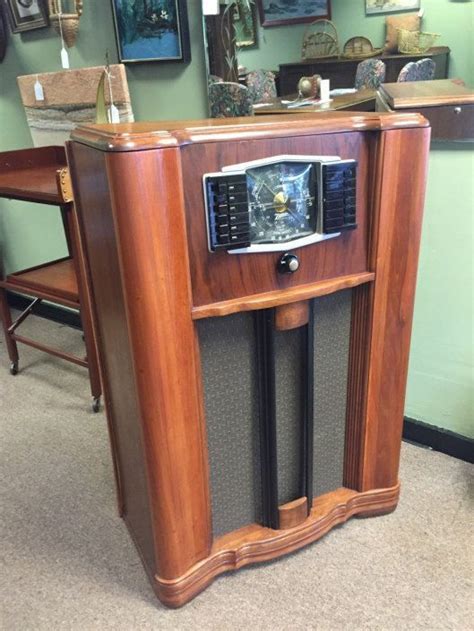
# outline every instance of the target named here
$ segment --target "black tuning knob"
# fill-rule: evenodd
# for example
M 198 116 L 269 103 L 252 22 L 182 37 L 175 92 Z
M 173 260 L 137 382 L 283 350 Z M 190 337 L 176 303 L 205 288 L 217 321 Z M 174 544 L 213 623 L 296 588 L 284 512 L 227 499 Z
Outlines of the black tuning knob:
M 278 261 L 277 266 L 277 270 L 279 273 L 286 274 L 293 273 L 297 271 L 300 265 L 299 259 L 296 255 L 287 252 L 282 255 Z

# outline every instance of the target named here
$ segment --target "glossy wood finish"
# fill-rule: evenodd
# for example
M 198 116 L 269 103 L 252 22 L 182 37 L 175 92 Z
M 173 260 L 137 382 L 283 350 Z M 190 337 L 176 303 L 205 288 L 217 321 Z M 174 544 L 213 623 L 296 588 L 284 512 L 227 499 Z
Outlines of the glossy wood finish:
M 398 499 L 398 459 L 429 134 L 425 121 L 421 117 L 323 114 L 312 118 L 304 116 L 285 117 L 285 130 L 280 117 L 235 121 L 221 125 L 204 121 L 166 124 L 155 130 L 149 125 L 133 127 L 79 128 L 69 149 L 75 196 L 90 269 L 108 413 L 122 511 L 159 597 L 168 606 L 181 606 L 205 588 L 220 573 L 291 552 L 315 540 L 353 515 L 380 514 L 394 509 Z M 306 320 L 306 300 L 353 287 L 344 472 L 344 487 L 315 500 L 309 516 L 303 515 L 306 497 L 279 508 L 284 531 L 252 524 L 212 541 L 207 446 L 199 351 L 194 320 L 275 307 L 280 329 L 303 325 Z M 359 160 L 357 228 L 349 234 L 298 250 L 301 266 L 293 276 L 276 273 L 276 254 L 241 255 L 207 252 L 201 175 L 230 164 L 284 153 L 338 155 Z
M 301 497 L 278 507 L 279 523 L 279 530 L 286 530 L 294 527 L 306 520 L 308 516 L 308 502 L 306 497 Z
M 105 209 L 112 213 L 112 217 L 104 213 L 108 226 L 113 221 L 116 244 L 110 241 L 109 249 L 118 251 L 121 280 L 131 358 L 138 415 L 129 420 L 140 423 L 147 475 L 153 539 L 156 561 L 156 571 L 164 578 L 176 577 L 209 553 L 211 541 L 207 454 L 197 346 L 191 315 L 191 293 L 189 281 L 189 266 L 185 236 L 183 204 L 179 186 L 182 177 L 178 150 L 173 148 L 157 152 L 123 153 L 106 155 L 106 166 L 110 199 L 103 200 Z M 91 262 L 94 292 L 98 298 L 98 287 L 104 286 L 100 276 L 101 255 L 91 242 L 98 236 L 87 228 L 87 214 L 85 237 Z M 103 301 L 98 303 L 102 337 L 110 321 L 107 304 Z M 83 149 L 72 145 L 72 164 L 80 164 L 90 172 L 82 155 Z M 88 212 L 84 196 L 92 193 L 91 189 L 83 190 L 77 185 L 78 204 L 83 212 Z M 118 367 L 114 367 L 117 380 L 123 380 Z M 141 213 L 131 213 L 129 208 L 141 208 Z M 130 388 L 133 384 L 124 382 L 123 387 Z M 116 338 L 108 344 L 118 345 Z M 90 199 L 96 208 L 97 200 Z M 152 299 L 148 292 L 153 287 Z M 118 417 L 118 423 L 127 422 Z M 106 347 L 105 354 L 113 351 Z
M 281 305 L 276 307 L 275 312 L 275 329 L 281 331 L 294 329 L 307 324 L 309 320 L 309 301 L 299 301 Z
M 356 111 L 375 111 L 375 105 L 376 91 L 369 89 L 363 89 L 353 93 L 331 97 L 331 101 L 324 103 L 315 103 L 311 105 L 307 105 L 296 108 L 288 107 L 289 103 L 283 103 L 283 101 L 288 101 L 290 97 L 282 97 L 271 100 L 267 106 L 258 105 L 254 110 L 254 115 L 283 114 L 293 114 L 297 112 L 301 114 L 307 114 L 341 110 Z
M 58 189 L 56 171 L 67 165 L 64 150 L 60 147 L 53 147 L 30 149 L 0 153 L 0 196 L 15 199 L 59 205 L 65 201 Z
M 358 172 L 356 202 L 357 230 L 348 231 L 335 238 L 294 250 L 300 261 L 300 268 L 294 274 L 278 274 L 275 269 L 281 253 L 264 253 L 242 256 L 229 254 L 225 252 L 210 253 L 205 240 L 195 238 L 189 240 L 189 249 L 193 303 L 196 307 L 278 290 L 288 291 L 307 284 L 368 271 L 367 264 L 367 214 L 368 182 L 367 173 L 369 157 L 368 136 L 362 133 L 349 133 L 342 135 L 310 135 L 305 137 L 268 140 L 241 141 L 237 143 L 193 143 L 181 149 L 183 171 L 188 174 L 183 184 L 188 235 L 206 235 L 206 224 L 204 202 L 202 191 L 202 174 L 219 171 L 224 166 L 271 156 L 288 154 L 321 155 L 338 155 L 344 158 L 355 158 L 358 162 Z M 195 167 L 196 163 L 200 165 L 199 171 Z
M 346 428 L 344 461 L 343 482 L 346 487 L 360 490 L 362 486 L 363 454 L 363 439 L 366 429 L 366 405 L 367 379 L 370 345 L 370 332 L 372 324 L 373 283 L 358 286 L 354 291 L 352 297 L 352 307 L 347 396 L 346 415 Z
M 432 140 L 461 141 L 474 141 L 474 91 L 460 84 L 459 80 L 437 80 L 439 81 L 407 82 L 395 84 L 383 84 L 379 90 L 376 107 L 380 111 L 388 111 L 419 112 L 429 120 L 432 128 Z
M 328 59 L 311 60 L 303 62 L 286 63 L 279 66 L 280 84 L 281 94 L 290 94 L 296 91 L 298 80 L 303 76 L 318 74 L 330 80 L 332 88 L 348 88 L 354 86 L 356 71 L 361 59 L 332 58 Z M 442 79 L 448 76 L 449 55 L 450 50 L 447 46 L 434 47 L 422 54 L 415 55 L 405 54 L 394 54 L 387 55 L 383 54 L 377 57 L 383 60 L 386 66 L 386 82 L 396 82 L 401 69 L 410 61 L 417 61 L 426 57 L 432 58 L 436 65 L 435 79 Z
M 369 341 L 368 371 L 362 454 L 361 491 L 392 486 L 397 483 L 410 342 L 425 190 L 430 136 L 429 128 L 401 132 L 396 130 L 384 133 L 378 144 L 373 198 L 374 222 L 370 251 L 370 268 L 376 271 L 370 310 L 373 315 Z M 417 160 L 406 160 L 403 156 L 416 154 Z
M 297 137 L 314 134 L 316 124 L 318 134 L 342 133 L 348 131 L 379 131 L 391 129 L 427 126 L 427 122 L 422 116 L 410 113 L 404 116 L 384 113 L 361 114 L 339 111 L 318 114 L 316 123 L 311 117 L 298 113 L 283 118 L 272 116 L 251 117 L 186 121 L 147 122 L 78 126 L 71 134 L 72 140 L 83 143 L 101 150 L 114 152 L 131 151 L 186 145 L 192 143 L 228 143 L 232 141 Z
M 321 538 L 334 527 L 347 521 L 350 517 L 360 514 L 365 516 L 388 513 L 394 510 L 397 504 L 399 495 L 399 484 L 394 487 L 361 493 L 345 488 L 314 498 L 310 516 L 302 523 L 287 530 L 278 531 L 252 524 L 218 539 L 214 542 L 209 557 L 190 569 L 185 575 L 174 581 L 164 580 L 159 576 L 155 577 L 154 588 L 161 601 L 171 607 L 180 607 L 204 589 L 221 573 L 238 569 L 247 565 L 271 560 L 295 551 Z
M 380 91 L 384 97 L 389 106 L 394 109 L 399 109 L 445 105 L 471 104 L 474 103 L 474 91 L 461 84 L 458 79 L 447 79 L 443 80 L 417 81 L 394 83 L 385 83 L 380 86 Z
M 85 187 L 75 185 L 75 195 L 80 229 L 87 267 L 88 281 L 93 296 L 92 305 L 92 315 L 99 353 L 100 370 L 103 382 L 104 398 L 116 480 L 119 513 L 124 518 L 147 568 L 154 568 L 155 558 L 146 466 L 143 453 L 143 440 L 134 377 L 117 245 L 115 238 L 109 187 L 107 179 L 105 155 L 83 146 L 74 146 L 74 151 L 68 150 L 68 158 L 73 176 L 78 173 L 90 184 Z
M 275 307 L 293 302 L 326 295 L 372 281 L 376 275 L 372 272 L 364 272 L 327 280 L 294 287 L 290 290 L 279 290 L 237 299 L 214 303 L 200 307 L 193 307 L 192 312 L 193 319 L 199 319 L 209 317 L 229 315 L 238 312 Z
M 63 147 L 54 146 L 0 153 L 0 197 L 56 205 L 60 210 L 68 248 L 69 257 L 58 261 L 48 262 L 37 267 L 10 274 L 0 282 L 1 318 L 7 342 L 10 360 L 14 364 L 18 364 L 18 352 L 15 343 L 20 342 L 58 357 L 88 368 L 92 396 L 94 400 L 94 407 L 98 404 L 101 393 L 101 387 L 96 346 L 91 318 L 90 294 L 85 273 L 85 263 L 78 228 L 65 152 Z M 11 321 L 5 290 L 17 291 L 36 298 L 48 300 L 80 311 L 86 350 L 86 360 L 77 357 L 48 345 L 39 343 L 8 331 Z
M 79 308 L 79 298 L 77 286 L 77 279 L 75 273 L 73 262 L 70 258 L 66 258 L 9 275 L 6 279 L 5 286 L 10 289 L 19 291 L 27 289 L 39 291 L 42 294 L 55 299 L 61 304 L 61 299 L 66 298 L 66 304 L 75 308 Z

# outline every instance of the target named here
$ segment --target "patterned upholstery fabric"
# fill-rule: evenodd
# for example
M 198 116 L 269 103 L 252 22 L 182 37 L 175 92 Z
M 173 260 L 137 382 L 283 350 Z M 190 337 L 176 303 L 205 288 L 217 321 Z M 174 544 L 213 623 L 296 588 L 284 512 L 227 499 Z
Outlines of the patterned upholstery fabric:
M 432 80 L 434 77 L 436 65 L 432 59 L 428 58 L 424 58 L 416 62 L 410 62 L 404 66 L 400 72 L 397 80 L 398 82 L 415 81 L 421 81 Z
M 273 72 L 264 70 L 258 70 L 249 72 L 246 78 L 246 83 L 249 90 L 250 96 L 252 103 L 264 102 L 277 96 L 275 80 L 275 76 Z
M 210 109 L 210 116 L 214 118 L 234 117 L 243 116 L 251 116 L 253 112 L 252 104 L 248 89 L 244 86 L 237 83 L 229 82 L 219 82 L 209 85 L 208 89 Z
M 208 86 L 213 85 L 211 84 L 223 82 L 223 79 L 220 77 L 216 75 L 211 74 L 209 75 L 208 76 Z
M 370 58 L 358 63 L 355 80 L 355 89 L 371 88 L 376 89 L 385 80 L 386 68 L 385 64 L 382 60 Z

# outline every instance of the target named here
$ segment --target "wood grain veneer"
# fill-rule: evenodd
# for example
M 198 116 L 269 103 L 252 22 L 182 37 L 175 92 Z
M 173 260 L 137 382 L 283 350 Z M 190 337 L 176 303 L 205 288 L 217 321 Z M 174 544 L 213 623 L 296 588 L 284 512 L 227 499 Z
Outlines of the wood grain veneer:
M 294 329 L 307 324 L 309 319 L 309 301 L 300 301 L 278 306 L 275 310 L 275 329 L 281 331 Z
M 421 115 L 410 113 L 405 115 L 375 112 L 368 113 L 338 112 L 318 113 L 316 121 L 310 117 L 298 113 L 284 117 L 274 116 L 259 116 L 258 119 L 252 117 L 179 121 L 129 123 L 78 126 L 71 134 L 72 140 L 106 151 L 118 152 L 123 151 L 135 151 L 185 145 L 192 143 L 214 142 L 227 143 L 231 141 L 296 137 L 314 134 L 316 124 L 318 134 L 327 134 L 354 131 L 379 131 L 391 129 L 428 126 L 427 122 Z
M 234 255 L 225 252 L 209 253 L 205 239 L 191 238 L 188 243 L 193 297 L 193 305 L 196 307 L 278 290 L 289 291 L 293 288 L 314 282 L 346 276 L 350 274 L 367 272 L 367 215 L 368 181 L 367 172 L 369 156 L 368 137 L 362 133 L 352 133 L 266 140 L 243 140 L 232 143 L 194 143 L 181 148 L 182 167 L 187 176 L 184 182 L 184 194 L 188 235 L 201 235 L 206 233 L 206 224 L 204 202 L 202 190 L 202 173 L 220 171 L 223 166 L 284 154 L 322 155 L 338 155 L 342 158 L 353 158 L 358 160 L 358 173 L 356 199 L 357 230 L 348 231 L 335 238 L 294 250 L 300 261 L 300 268 L 294 274 L 278 274 L 275 267 L 282 253 L 263 253 L 244 256 Z M 196 163 L 200 165 L 199 171 L 195 167 Z
M 315 540 L 353 515 L 380 514 L 394 509 L 398 499 L 398 468 L 404 395 L 429 138 L 426 121 L 419 116 L 339 115 L 298 116 L 272 119 L 189 122 L 79 128 L 69 148 L 75 197 L 90 267 L 107 408 L 122 511 L 159 597 L 167 606 L 181 606 L 205 588 L 220 573 L 289 553 Z M 275 530 L 253 523 L 212 541 L 207 446 L 201 368 L 195 320 L 275 307 L 277 326 L 284 330 L 305 324 L 307 300 L 351 287 L 353 291 L 343 488 L 315 499 L 308 517 L 304 497 L 279 508 L 284 529 Z M 285 276 L 276 273 L 276 254 L 240 255 L 207 252 L 202 185 L 202 173 L 244 161 L 287 153 L 337 155 L 358 160 L 357 228 L 349 234 L 296 251 L 302 264 L 296 274 Z
M 446 105 L 451 105 L 474 104 L 474 91 L 459 83 L 459 80 L 447 79 L 442 80 L 438 80 L 390 83 L 385 83 L 380 86 L 380 91 L 390 107 L 394 109 L 413 108 Z
M 314 498 L 310 516 L 303 522 L 289 529 L 276 531 L 253 524 L 222 537 L 215 541 L 209 556 L 192 568 L 184 575 L 173 581 L 165 580 L 159 576 L 155 576 L 154 589 L 162 602 L 171 607 L 179 607 L 193 598 L 209 585 L 218 575 L 228 571 L 235 570 L 250 564 L 271 560 L 292 552 L 321 538 L 334 527 L 345 522 L 351 517 L 362 513 L 366 516 L 384 514 L 394 511 L 398 501 L 400 489 L 398 483 L 395 487 L 359 493 L 345 488 Z
M 229 300 L 192 308 L 192 319 L 199 319 L 207 317 L 222 316 L 241 311 L 249 311 L 274 307 L 285 304 L 326 295 L 372 281 L 376 275 L 372 272 L 364 272 L 294 287 L 289 290 L 279 290 L 236 299 Z
M 308 501 L 306 497 L 301 497 L 278 507 L 279 521 L 279 529 L 285 530 L 293 527 L 304 521 L 308 516 Z

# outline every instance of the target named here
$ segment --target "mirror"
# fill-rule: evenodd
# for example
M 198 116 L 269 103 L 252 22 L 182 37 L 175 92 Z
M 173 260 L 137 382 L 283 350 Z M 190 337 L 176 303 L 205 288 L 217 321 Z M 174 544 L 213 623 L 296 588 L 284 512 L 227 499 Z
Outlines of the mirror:
M 278 92 L 278 73 L 280 64 L 300 61 L 304 33 L 311 22 L 318 17 L 326 17 L 328 8 L 328 0 L 297 0 L 291 3 L 273 2 L 266 0 L 231 0 L 226 3 L 221 2 L 219 15 L 205 15 L 203 21 L 206 61 L 208 78 L 211 82 L 215 76 L 227 81 L 239 82 L 245 85 L 246 74 L 250 71 L 262 69 L 275 73 Z M 263 19 L 265 26 L 261 27 Z

